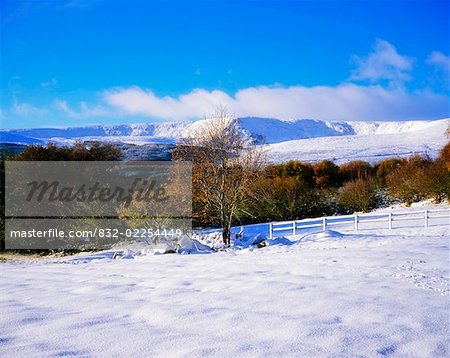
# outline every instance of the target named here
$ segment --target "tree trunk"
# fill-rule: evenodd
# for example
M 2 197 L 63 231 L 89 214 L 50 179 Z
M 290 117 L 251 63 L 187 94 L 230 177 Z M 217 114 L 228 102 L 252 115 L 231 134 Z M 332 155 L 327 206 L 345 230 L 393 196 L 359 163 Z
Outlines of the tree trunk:
M 226 247 L 230 246 L 231 228 L 231 221 L 229 220 L 224 220 L 226 221 L 222 223 L 222 236 L 223 242 Z

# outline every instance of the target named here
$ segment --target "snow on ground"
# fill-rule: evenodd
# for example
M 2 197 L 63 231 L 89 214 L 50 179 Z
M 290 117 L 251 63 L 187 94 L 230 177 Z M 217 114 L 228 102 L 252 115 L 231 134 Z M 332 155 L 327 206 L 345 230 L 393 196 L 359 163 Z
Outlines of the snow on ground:
M 441 225 L 428 228 L 404 228 L 400 229 L 311 233 L 292 245 L 275 245 L 259 249 L 248 248 L 201 255 L 166 255 L 136 256 L 130 260 L 112 260 L 110 253 L 85 254 L 74 258 L 39 261 L 19 261 L 0 264 L 2 283 L 0 326 L 0 350 L 3 357 L 46 357 L 51 356 L 110 357 L 114 356 L 161 357 L 384 357 L 449 357 L 449 225 Z

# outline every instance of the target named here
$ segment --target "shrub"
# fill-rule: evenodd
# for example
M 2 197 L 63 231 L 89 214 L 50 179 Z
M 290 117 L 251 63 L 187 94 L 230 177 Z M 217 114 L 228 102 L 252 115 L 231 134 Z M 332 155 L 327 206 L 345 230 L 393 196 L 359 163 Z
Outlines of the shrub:
M 312 165 L 308 163 L 303 163 L 299 161 L 290 161 L 285 164 L 284 174 L 288 177 L 292 177 L 297 179 L 301 182 L 309 186 L 314 186 L 314 171 Z
M 62 161 L 69 160 L 72 149 L 66 146 L 59 147 L 53 143 L 49 143 L 45 146 L 39 145 L 31 145 L 26 147 L 16 158 L 16 160 L 31 161 Z
M 375 187 L 373 181 L 370 179 L 357 178 L 359 179 L 352 180 L 344 184 L 344 186 L 339 189 L 339 204 L 350 211 L 361 211 L 366 212 L 374 206 L 375 202 Z
M 70 160 L 77 161 L 115 161 L 120 160 L 122 156 L 122 150 L 115 145 L 111 143 L 105 143 L 96 141 L 91 143 L 84 143 L 78 140 L 74 145 L 71 152 L 70 156 Z
M 277 177 L 290 177 L 295 178 L 306 185 L 311 186 L 315 185 L 314 176 L 314 172 L 313 167 L 311 164 L 293 160 L 284 163 L 270 166 L 266 168 L 266 172 L 268 176 Z
M 261 177 L 253 183 L 252 196 L 243 211 L 252 216 L 245 219 L 255 222 L 259 222 L 275 220 L 296 219 L 315 215 L 320 207 L 320 199 L 316 191 L 308 187 L 297 178 L 289 177 L 277 177 L 273 178 L 267 177 Z
M 386 176 L 386 182 L 390 194 L 395 197 L 405 202 L 409 205 L 413 202 L 421 200 L 430 196 L 432 191 L 433 176 L 432 173 L 433 164 L 430 159 L 418 156 L 414 156 L 410 158 L 398 168 Z
M 49 143 L 45 146 L 39 145 L 35 145 L 27 146 L 16 158 L 16 160 L 31 161 L 113 161 L 120 160 L 122 154 L 121 149 L 110 143 L 95 142 L 88 144 L 79 141 L 74 144 L 72 148 L 65 146 L 58 147 L 55 143 Z
M 314 172 L 314 177 L 316 185 L 322 188 L 327 187 L 337 187 L 341 185 L 341 180 L 339 172 L 339 167 L 329 160 L 324 160 L 314 164 L 313 168 Z
M 438 160 L 442 162 L 447 169 L 450 170 L 450 142 L 448 142 L 443 148 L 440 153 Z
M 450 199 L 450 169 L 446 165 L 446 163 L 438 159 L 426 172 L 427 178 L 427 194 L 433 197 L 436 202 L 441 202 L 444 198 Z
M 382 161 L 375 166 L 376 170 L 376 176 L 378 185 L 382 186 L 386 186 L 386 177 L 391 173 L 395 171 L 401 167 L 401 165 L 405 164 L 407 162 L 405 159 L 395 158 L 391 158 Z
M 346 181 L 355 180 L 360 178 L 362 179 L 366 179 L 370 177 L 372 173 L 372 166 L 368 162 L 362 161 L 353 161 L 340 165 L 339 169 L 342 179 Z

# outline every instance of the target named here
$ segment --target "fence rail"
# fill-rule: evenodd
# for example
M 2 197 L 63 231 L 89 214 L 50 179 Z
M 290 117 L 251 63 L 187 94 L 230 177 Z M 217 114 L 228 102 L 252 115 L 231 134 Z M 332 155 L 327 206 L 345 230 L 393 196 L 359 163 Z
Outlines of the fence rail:
M 413 220 L 422 222 L 423 227 L 428 228 L 431 220 L 438 219 L 448 219 L 447 223 L 450 227 L 450 207 L 446 208 L 432 209 L 397 212 L 393 211 L 380 213 L 368 213 L 362 214 L 356 213 L 352 215 L 332 216 L 313 218 L 291 221 L 273 222 L 269 223 L 269 236 L 271 240 L 276 232 L 290 232 L 294 237 L 302 230 L 314 228 L 320 228 L 324 231 L 329 227 L 352 225 L 353 229 L 357 231 L 361 229 L 361 224 L 371 223 L 386 222 L 386 229 L 393 229 L 396 222 L 411 221 Z

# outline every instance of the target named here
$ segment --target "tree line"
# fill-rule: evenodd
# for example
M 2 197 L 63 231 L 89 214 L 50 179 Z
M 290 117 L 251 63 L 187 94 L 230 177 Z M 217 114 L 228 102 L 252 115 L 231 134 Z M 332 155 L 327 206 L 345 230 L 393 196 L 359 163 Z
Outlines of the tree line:
M 327 160 L 311 163 L 292 160 L 285 163 L 265 166 L 243 175 L 251 178 L 241 192 L 246 194 L 240 201 L 236 199 L 233 218 L 240 224 L 281 220 L 301 219 L 309 217 L 352 213 L 356 211 L 366 212 L 377 207 L 388 205 L 396 201 L 408 204 L 430 198 L 437 202 L 450 198 L 450 142 L 442 150 L 438 158 L 433 160 L 425 156 L 414 155 L 408 158 L 391 158 L 383 160 L 374 165 L 364 161 L 354 161 L 339 165 Z M 209 171 L 201 169 L 206 163 L 194 163 L 193 202 L 195 224 L 205 226 L 218 224 L 214 214 L 214 207 L 208 204 L 209 199 L 207 190 L 198 190 L 203 186 L 197 182 L 211 180 Z M 226 179 L 222 183 L 227 191 Z M 244 171 L 243 167 L 238 171 Z

